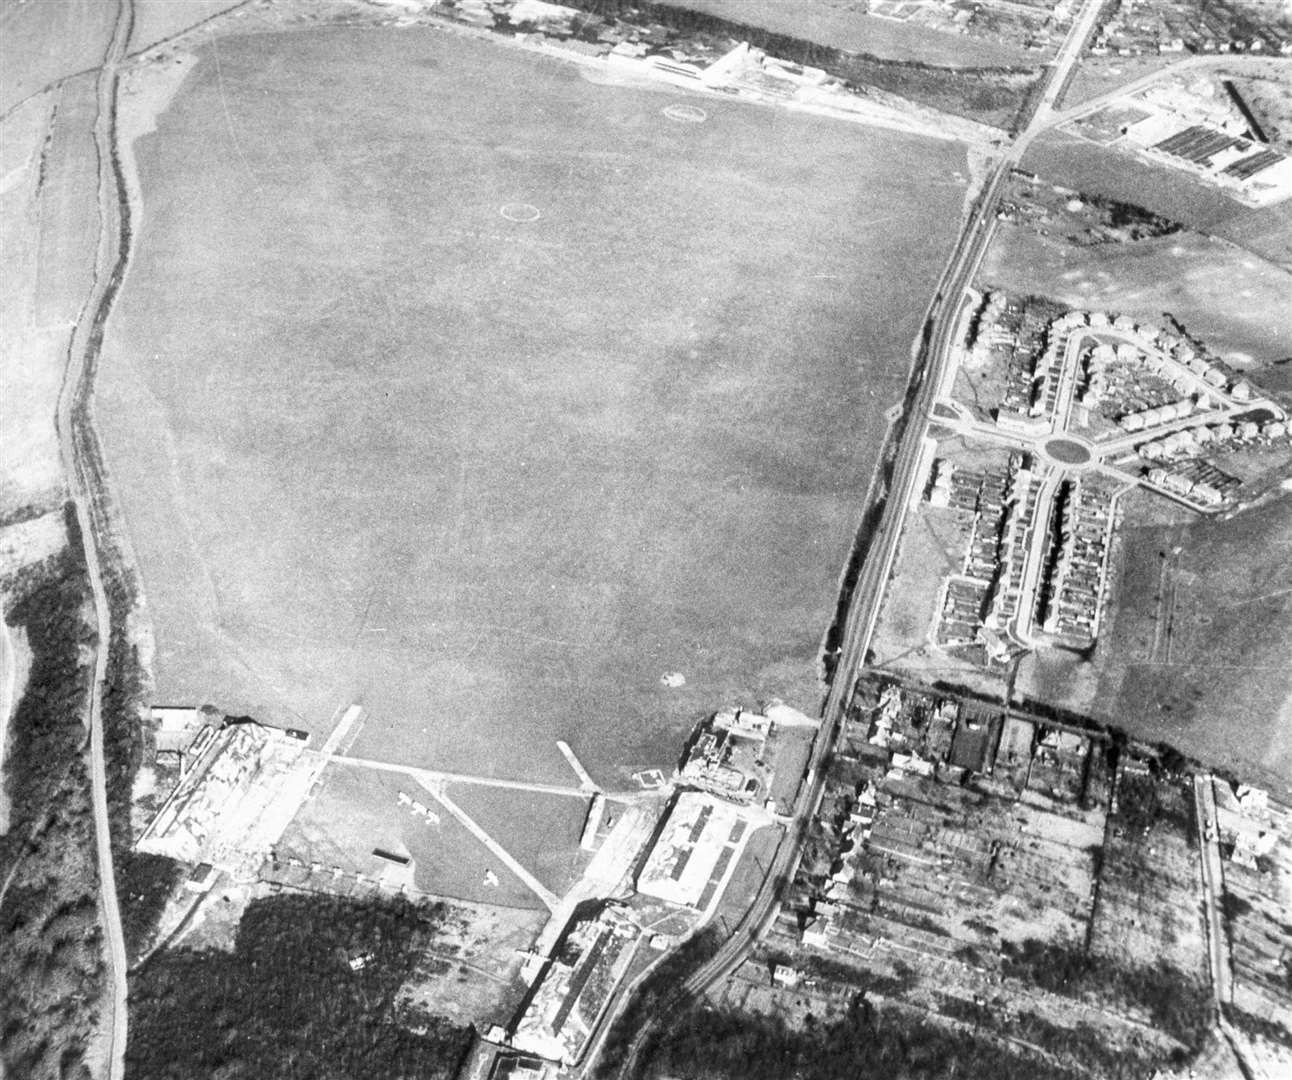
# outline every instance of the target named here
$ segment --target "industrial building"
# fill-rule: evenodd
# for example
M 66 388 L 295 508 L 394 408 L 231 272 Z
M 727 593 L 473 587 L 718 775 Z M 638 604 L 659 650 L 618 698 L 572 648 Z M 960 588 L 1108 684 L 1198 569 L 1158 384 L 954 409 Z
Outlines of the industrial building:
M 316 762 L 306 755 L 306 740 L 301 733 L 263 725 L 243 716 L 201 726 L 187 751 L 188 764 L 183 776 L 138 840 L 137 849 L 191 863 L 207 862 L 230 870 L 246 859 L 258 862 L 285 828 L 314 781 Z
M 514 1049 L 566 1065 L 577 1063 L 615 986 L 632 959 L 640 933 L 638 926 L 613 908 L 606 908 L 595 918 L 576 921 L 566 933 L 555 954 L 533 988 L 530 999 L 514 1026 L 510 1042 Z
M 772 725 L 768 717 L 742 709 L 719 711 L 701 727 L 689 748 L 678 776 L 679 782 L 735 802 L 750 803 L 770 782 L 772 773 L 764 759 L 764 751 Z
M 637 892 L 675 904 L 704 910 L 715 893 L 738 850 L 747 828 L 747 820 L 740 808 L 730 803 L 699 792 L 683 791 L 677 798 L 636 882 Z

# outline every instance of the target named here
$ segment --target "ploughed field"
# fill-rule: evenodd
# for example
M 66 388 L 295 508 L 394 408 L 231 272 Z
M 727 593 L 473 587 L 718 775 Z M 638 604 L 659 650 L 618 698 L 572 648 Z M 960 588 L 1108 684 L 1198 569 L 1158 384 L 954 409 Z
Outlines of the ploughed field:
M 812 713 L 820 703 L 818 655 L 885 429 L 883 411 L 901 397 L 918 322 L 955 236 L 963 194 L 961 147 L 671 90 L 593 84 L 574 67 L 492 43 L 425 29 L 326 29 L 218 40 L 203 57 L 152 135 L 136 145 L 145 204 L 136 249 L 105 349 L 98 407 L 117 496 L 125 508 L 156 637 L 157 701 L 207 703 L 324 733 L 340 704 L 359 699 L 369 711 L 353 753 L 441 768 L 572 782 L 553 741 L 566 738 L 600 782 L 622 787 L 633 769 L 671 766 L 694 718 L 727 702 L 777 695 Z M 684 99 L 706 110 L 704 122 L 673 121 L 662 110 Z

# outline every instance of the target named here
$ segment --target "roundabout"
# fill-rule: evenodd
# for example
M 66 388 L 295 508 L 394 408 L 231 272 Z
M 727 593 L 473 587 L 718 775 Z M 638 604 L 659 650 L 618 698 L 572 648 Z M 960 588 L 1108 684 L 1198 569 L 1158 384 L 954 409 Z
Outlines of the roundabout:
M 1090 443 L 1083 439 L 1070 436 L 1062 436 L 1048 439 L 1041 445 L 1041 452 L 1049 460 L 1061 466 L 1069 468 L 1079 468 L 1091 463 L 1095 457 L 1094 451 Z

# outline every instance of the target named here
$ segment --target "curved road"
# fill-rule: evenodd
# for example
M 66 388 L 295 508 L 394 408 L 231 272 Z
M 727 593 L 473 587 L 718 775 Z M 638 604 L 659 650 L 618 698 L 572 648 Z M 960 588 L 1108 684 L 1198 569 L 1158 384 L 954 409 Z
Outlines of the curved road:
M 103 583 L 99 549 L 100 523 L 96 518 L 97 499 L 102 498 L 98 443 L 90 424 L 93 383 L 105 323 L 124 269 L 128 225 L 122 209 L 125 194 L 116 156 L 116 108 L 119 85 L 119 66 L 125 57 L 133 20 L 132 0 L 118 0 L 113 31 L 96 83 L 97 109 L 93 133 L 97 152 L 100 233 L 92 288 L 73 331 L 56 416 L 61 459 L 81 534 L 96 616 L 95 666 L 89 711 L 90 767 L 101 912 L 105 940 L 108 981 L 104 1004 L 108 1080 L 123 1080 L 127 1032 L 127 964 L 114 871 L 107 800 L 102 702 L 111 630 L 110 608 Z

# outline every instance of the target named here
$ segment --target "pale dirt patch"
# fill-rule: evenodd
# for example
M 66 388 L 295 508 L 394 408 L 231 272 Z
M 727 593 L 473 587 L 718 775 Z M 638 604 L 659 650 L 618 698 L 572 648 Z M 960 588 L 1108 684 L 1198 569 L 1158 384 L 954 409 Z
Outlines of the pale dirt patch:
M 399 992 L 400 1005 L 412 1005 L 461 1024 L 507 1023 L 526 989 L 520 975 L 524 954 L 532 945 L 545 918 L 545 913 L 454 902 L 445 904 L 445 914 L 434 941 Z
M 139 236 L 146 207 L 142 200 L 135 153 L 135 144 L 137 140 L 156 131 L 158 117 L 165 111 L 187 76 L 198 62 L 197 56 L 180 48 L 162 46 L 144 55 L 124 74 L 121 84 L 118 119 L 121 146 L 121 164 L 125 174 L 134 232 Z
M 11 325 L 0 329 L 0 400 L 5 401 L 0 432 L 0 514 L 33 505 L 47 507 L 63 499 L 64 489 L 54 417 L 70 328 L 31 330 L 26 334 Z
M 34 301 L 38 282 L 38 256 L 41 221 L 38 194 L 42 152 L 53 113 L 53 94 L 43 94 L 27 102 L 0 123 L 0 251 L 4 252 L 5 288 L 0 291 L 0 423 L 0 515 L 61 496 L 62 481 L 54 419 L 69 328 L 33 326 Z
M 51 96 L 47 93 L 33 97 L 18 107 L 0 123 L 0 196 L 26 181 L 28 168 L 37 160 L 48 117 Z
M 61 513 L 51 512 L 39 517 L 20 522 L 0 529 L 0 577 L 5 577 L 23 567 L 41 561 L 58 552 L 66 542 L 66 533 Z
M 8 726 L 9 720 L 25 688 L 31 662 L 31 655 L 25 628 L 4 625 L 0 630 L 5 639 L 0 645 L 0 658 L 3 668 L 0 672 L 0 837 L 8 832 L 11 812 L 11 804 L 3 777 L 3 765 L 8 745 Z
M 235 949 L 238 926 L 249 903 L 256 898 L 272 895 L 269 887 L 262 883 L 247 885 L 234 883 L 227 876 L 221 878 L 202 900 L 181 933 L 172 941 L 168 942 L 167 948 L 181 947 L 192 950 L 215 949 L 231 952 Z M 169 921 L 167 917 L 191 908 L 193 894 L 181 888 L 171 902 L 174 912 L 168 909 L 162 920 L 163 931 Z

